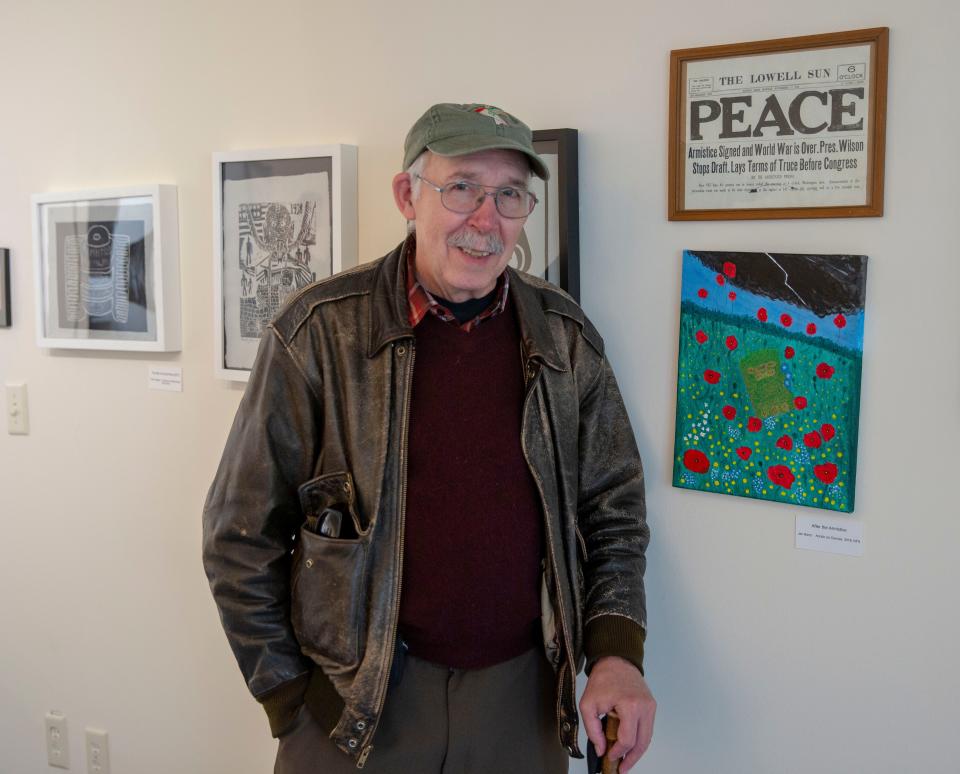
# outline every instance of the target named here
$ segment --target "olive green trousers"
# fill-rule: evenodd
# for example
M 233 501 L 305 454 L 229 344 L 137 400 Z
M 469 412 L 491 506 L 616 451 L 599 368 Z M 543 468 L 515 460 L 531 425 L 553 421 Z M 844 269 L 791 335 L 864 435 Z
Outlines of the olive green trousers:
M 362 773 L 375 774 L 567 774 L 569 757 L 559 740 L 556 717 L 554 672 L 538 647 L 517 658 L 480 670 L 452 669 L 408 656 L 401 682 L 388 691 L 384 710 Z M 274 774 L 357 774 L 356 762 L 336 748 L 304 706 L 290 731 L 281 736 Z

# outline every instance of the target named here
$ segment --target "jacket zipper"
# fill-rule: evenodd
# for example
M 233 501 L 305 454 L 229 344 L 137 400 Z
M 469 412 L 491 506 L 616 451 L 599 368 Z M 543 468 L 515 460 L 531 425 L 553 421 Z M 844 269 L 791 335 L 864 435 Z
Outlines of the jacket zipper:
M 550 562 L 550 574 L 553 578 L 556 607 L 558 611 L 566 656 L 565 661 L 561 666 L 558 675 L 559 689 L 557 693 L 556 712 L 558 728 L 563 730 L 562 708 L 565 691 L 565 672 L 567 668 L 573 669 L 571 662 L 573 655 L 565 619 L 554 551 L 554 539 L 547 511 L 542 482 L 531 464 L 526 444 L 524 433 L 521 431 L 521 445 L 529 469 L 537 486 L 543 508 Z M 522 417 L 522 427 L 524 426 L 530 399 L 536 379 L 539 375 L 539 370 L 532 373 L 529 365 L 526 373 L 530 374 L 527 391 L 524 401 Z
M 407 463 L 409 418 L 412 388 L 412 378 L 415 355 L 415 345 L 411 342 L 409 349 L 410 358 L 407 370 L 407 386 L 404 404 L 401 444 L 401 497 L 399 505 L 397 568 L 398 576 L 393 608 L 394 612 L 394 619 L 392 627 L 392 635 L 388 641 L 389 645 L 385 649 L 391 660 L 395 651 L 394 645 L 397 634 L 402 577 L 405 517 L 407 494 Z M 382 682 L 377 704 L 376 721 L 369 733 L 368 739 L 373 737 L 378 726 L 386 696 L 386 691 L 389 680 L 390 664 L 387 664 L 384 674 L 388 677 Z M 356 767 L 361 770 L 364 766 L 374 746 L 366 745 L 358 759 Z M 402 357 L 403 352 L 397 352 L 398 357 Z
M 373 748 L 373 745 L 367 745 L 362 752 L 358 759 L 356 768 L 360 769 L 364 768 L 367 759 L 369 755 Z

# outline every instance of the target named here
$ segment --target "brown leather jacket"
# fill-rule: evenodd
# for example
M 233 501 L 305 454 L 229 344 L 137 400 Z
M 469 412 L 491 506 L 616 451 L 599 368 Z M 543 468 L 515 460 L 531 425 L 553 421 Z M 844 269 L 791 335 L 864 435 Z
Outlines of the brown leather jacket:
M 226 634 L 251 691 L 266 706 L 274 733 L 281 735 L 304 700 L 338 747 L 364 765 L 383 705 L 394 651 L 401 590 L 408 416 L 416 344 L 407 317 L 404 250 L 413 244 L 410 239 L 382 259 L 312 285 L 295 297 L 263 334 L 259 352 L 204 508 L 203 560 Z M 557 670 L 557 720 L 562 743 L 578 758 L 575 673 L 602 655 L 621 655 L 641 667 L 645 626 L 644 553 L 648 542 L 641 463 L 626 412 L 600 336 L 574 301 L 550 284 L 510 269 L 510 293 L 519 319 L 527 387 L 522 424 L 522 448 L 541 496 L 545 523 L 545 642 Z M 331 505 L 343 511 L 347 537 L 327 538 L 302 525 Z

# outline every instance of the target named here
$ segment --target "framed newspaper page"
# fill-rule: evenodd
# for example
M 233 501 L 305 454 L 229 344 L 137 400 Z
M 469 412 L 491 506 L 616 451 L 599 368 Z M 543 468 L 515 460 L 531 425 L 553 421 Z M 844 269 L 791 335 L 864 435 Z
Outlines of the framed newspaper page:
M 215 357 L 215 373 L 222 379 L 247 382 L 262 332 L 285 303 L 310 284 L 357 264 L 357 146 L 339 144 L 323 146 L 214 153 L 213 159 Z
M 874 217 L 883 215 L 883 195 L 888 31 L 888 27 L 671 51 L 670 80 L 668 219 L 673 220 L 708 220 L 841 217 Z

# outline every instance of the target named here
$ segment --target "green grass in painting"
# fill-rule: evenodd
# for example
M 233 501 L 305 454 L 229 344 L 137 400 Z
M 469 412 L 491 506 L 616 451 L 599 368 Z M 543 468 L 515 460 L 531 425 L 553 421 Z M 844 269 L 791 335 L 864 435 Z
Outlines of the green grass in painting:
M 681 310 L 676 433 L 673 484 L 680 487 L 847 512 L 853 511 L 855 482 L 861 360 L 860 353 L 819 338 L 793 332 L 772 321 L 767 323 L 706 310 L 684 301 Z M 779 365 L 791 397 L 788 412 L 764 418 L 752 404 L 740 368 L 740 361 L 756 352 L 773 349 L 779 353 Z M 694 449 L 706 456 L 706 472 L 696 472 L 684 464 L 684 454 Z M 837 477 L 829 484 L 816 475 L 835 464 Z M 817 377 L 817 366 L 824 362 L 835 370 L 830 378 Z M 704 378 L 706 370 L 721 374 L 715 385 Z M 813 434 L 819 434 L 820 446 L 811 446 L 804 440 Z M 757 431 L 750 431 L 750 417 L 761 423 Z M 797 408 L 793 401 L 799 397 L 806 400 L 805 408 Z M 783 356 L 787 346 L 795 350 L 792 359 Z M 698 330 L 707 336 L 705 343 L 697 343 Z M 823 431 L 824 424 L 835 429 L 832 437 Z M 734 349 L 727 345 L 731 335 L 737 341 Z M 791 472 L 777 476 L 777 470 Z

